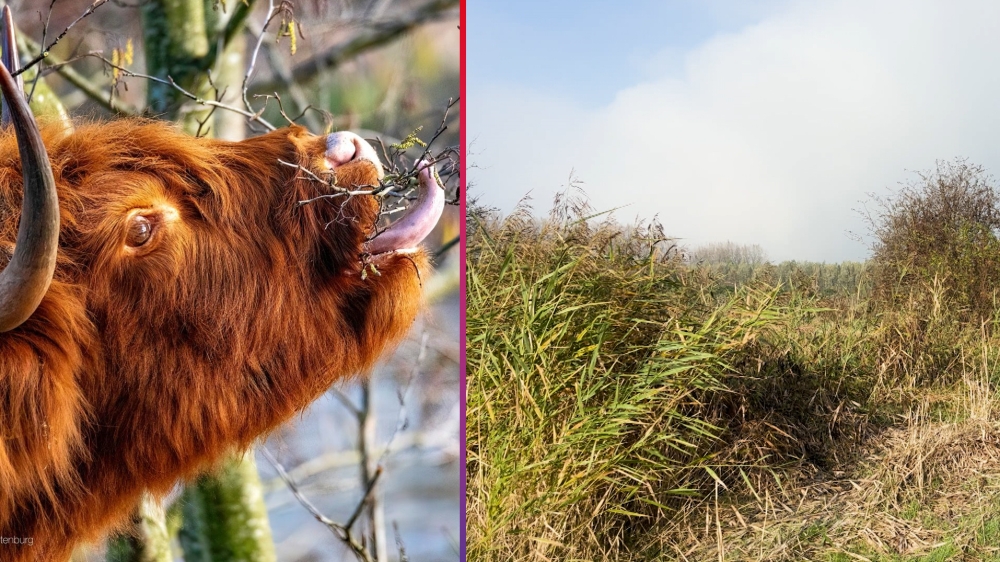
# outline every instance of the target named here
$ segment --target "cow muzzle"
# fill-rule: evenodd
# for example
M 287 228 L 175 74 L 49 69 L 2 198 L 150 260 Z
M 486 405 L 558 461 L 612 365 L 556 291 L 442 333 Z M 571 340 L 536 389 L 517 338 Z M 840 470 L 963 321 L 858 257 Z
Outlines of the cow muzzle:
M 325 159 L 328 166 L 334 170 L 341 166 L 361 160 L 367 160 L 374 164 L 378 171 L 378 178 L 382 179 L 384 175 L 383 168 L 375 150 L 368 142 L 356 134 L 349 132 L 339 132 L 331 134 L 326 137 L 326 146 Z

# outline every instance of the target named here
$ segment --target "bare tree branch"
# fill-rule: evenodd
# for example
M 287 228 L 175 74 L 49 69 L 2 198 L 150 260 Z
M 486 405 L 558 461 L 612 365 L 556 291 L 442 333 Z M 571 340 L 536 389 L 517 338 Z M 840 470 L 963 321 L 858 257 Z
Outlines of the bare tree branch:
M 40 61 L 49 56 L 49 51 L 68 33 L 70 29 L 83 19 L 92 14 L 95 10 L 109 0 L 95 0 L 85 12 L 75 20 L 68 25 L 54 40 L 19 70 L 11 74 L 17 76 L 40 62 Z
M 322 71 L 334 69 L 349 60 L 366 51 L 386 44 L 414 29 L 433 20 L 440 19 L 448 15 L 450 9 L 459 5 L 459 0 L 432 0 L 399 19 L 374 24 L 370 31 L 342 44 L 337 45 L 297 66 L 291 71 L 291 81 L 298 83 L 308 80 Z M 284 81 L 281 77 L 255 85 L 252 90 L 256 93 L 271 92 L 282 85 Z
M 52 10 L 55 4 L 56 0 L 51 0 L 48 9 L 42 32 L 42 37 L 40 43 L 44 45 L 51 19 Z M 33 96 L 39 80 L 41 79 L 41 72 L 36 72 L 32 82 L 31 88 L 27 95 L 27 100 L 30 102 Z
M 260 447 L 261 453 L 275 469 L 298 500 L 313 516 L 317 520 L 332 531 L 349 546 L 357 558 L 365 562 L 374 562 L 365 546 L 356 540 L 351 533 L 349 528 L 330 519 L 317 509 L 313 503 L 301 493 L 297 485 L 288 475 L 284 468 L 266 447 Z M 375 482 L 372 482 L 364 497 L 358 505 L 364 506 Z
M 292 80 L 291 74 L 272 43 L 268 42 L 263 44 L 262 48 L 272 70 L 281 84 L 289 93 L 293 101 L 302 111 L 302 115 L 306 120 L 307 127 L 318 134 L 321 130 L 319 123 L 313 115 L 307 112 L 311 107 L 301 87 Z M 260 41 L 265 33 L 263 29 L 255 30 L 248 30 Z
M 247 118 L 249 123 L 258 122 L 269 130 L 275 130 L 276 127 L 261 117 L 263 109 L 256 113 L 244 110 L 221 102 L 200 97 L 180 86 L 170 77 L 163 79 L 146 74 L 135 72 L 112 62 L 99 53 L 91 53 L 87 55 L 98 58 L 110 67 L 119 70 L 123 76 L 141 78 L 154 82 L 170 86 L 182 95 L 197 104 L 209 107 L 222 109 L 240 114 Z
M 137 116 L 141 114 L 141 110 L 121 100 L 110 95 L 110 89 L 106 90 L 83 75 L 70 66 L 71 61 L 64 61 L 51 54 L 45 58 L 46 66 L 43 72 L 50 70 L 55 71 L 85 94 L 91 99 L 110 111 L 123 116 Z M 23 51 L 32 56 L 37 56 L 39 52 L 39 44 L 20 33 L 18 39 Z
M 375 484 L 382 472 L 379 461 L 373 454 L 373 450 L 376 433 L 376 413 L 374 407 L 374 393 L 370 380 L 365 380 L 361 385 L 362 399 L 361 414 L 358 419 L 359 425 L 359 436 L 358 447 L 360 454 L 360 472 L 362 483 L 366 488 L 366 496 L 359 506 L 358 510 L 352 518 L 351 524 L 366 505 L 368 509 L 368 520 L 371 527 L 369 537 L 375 560 L 379 562 L 385 562 L 387 558 L 387 552 L 384 507 L 377 500 L 374 492 Z

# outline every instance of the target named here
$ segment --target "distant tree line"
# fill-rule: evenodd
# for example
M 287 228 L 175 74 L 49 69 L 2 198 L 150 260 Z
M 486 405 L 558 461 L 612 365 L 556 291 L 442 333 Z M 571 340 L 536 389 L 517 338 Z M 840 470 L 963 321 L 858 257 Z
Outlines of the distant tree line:
M 721 288 L 731 289 L 752 284 L 780 285 L 787 290 L 793 290 L 814 296 L 832 296 L 855 293 L 860 290 L 867 293 L 869 267 L 867 262 L 848 261 L 837 263 L 826 263 L 790 260 L 775 264 L 770 262 L 764 249 L 758 244 L 742 244 L 728 242 L 708 244 L 685 252 L 687 266 L 708 276 Z
M 921 303 L 929 309 L 947 306 L 969 320 L 978 322 L 996 315 L 1000 306 L 1000 191 L 983 166 L 957 159 L 953 161 L 939 161 L 935 169 L 920 173 L 887 196 L 871 195 L 871 210 L 863 213 L 871 241 L 871 257 L 865 262 L 822 263 L 791 261 L 771 264 L 761 246 L 730 242 L 711 244 L 685 252 L 685 266 L 708 276 L 721 288 L 733 288 L 752 283 L 780 284 L 787 289 L 822 296 L 861 292 L 890 309 Z
M 758 266 L 768 262 L 767 254 L 761 246 L 756 244 L 740 244 L 730 241 L 722 243 L 712 243 L 701 246 L 694 250 L 688 252 L 688 260 L 693 263 L 710 264 L 725 264 Z

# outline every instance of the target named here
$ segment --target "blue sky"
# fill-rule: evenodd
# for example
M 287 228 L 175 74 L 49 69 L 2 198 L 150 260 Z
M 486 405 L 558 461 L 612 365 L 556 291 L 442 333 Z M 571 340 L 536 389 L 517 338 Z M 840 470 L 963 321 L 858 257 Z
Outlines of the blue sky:
M 567 2 L 469 0 L 467 7 L 467 125 L 470 141 L 470 196 L 507 211 L 529 191 L 536 211 L 542 215 L 573 172 L 598 210 L 626 205 L 614 215 L 624 221 L 655 216 L 688 247 L 729 240 L 763 245 L 771 258 L 829 261 L 865 258 L 868 249 L 846 234 L 865 230 L 857 211 L 872 192 L 881 194 L 941 161 L 963 156 L 997 174 L 1000 163 L 1000 3 L 983 0 L 842 0 Z
M 608 103 L 622 86 L 638 81 L 643 75 L 645 66 L 664 48 L 686 49 L 698 44 L 733 23 L 721 20 L 706 2 L 687 1 L 675 2 L 645 0 L 626 3 L 610 1 L 513 1 L 475 0 L 468 3 L 468 25 L 472 31 L 468 43 L 468 79 L 470 83 L 509 82 L 527 82 L 551 92 L 573 97 L 583 104 Z

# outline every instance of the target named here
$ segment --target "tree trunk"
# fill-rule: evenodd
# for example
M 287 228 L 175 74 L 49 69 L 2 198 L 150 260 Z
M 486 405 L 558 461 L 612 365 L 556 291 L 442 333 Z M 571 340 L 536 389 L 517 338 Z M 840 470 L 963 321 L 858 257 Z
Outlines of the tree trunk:
M 200 65 L 209 52 L 209 38 L 205 12 L 211 9 L 211 1 L 207 6 L 205 0 L 159 0 L 145 3 L 142 8 L 145 50 L 148 74 L 164 80 L 172 80 L 179 86 L 199 96 L 207 95 Z M 184 103 L 188 101 L 174 86 L 149 81 L 147 93 L 147 106 L 149 112 L 164 119 L 179 122 L 186 131 L 192 134 L 198 130 L 199 123 L 208 113 L 207 107 Z
M 165 514 L 162 505 L 147 494 L 145 494 L 136 513 L 133 517 L 134 527 L 133 533 L 117 536 L 108 543 L 107 562 L 172 562 L 173 558 L 171 554 L 169 534 L 167 528 Z
M 184 551 L 184 562 L 275 562 L 276 558 L 262 493 L 262 488 L 252 453 L 228 460 L 219 472 L 201 477 L 196 484 L 187 487 L 181 499 L 184 523 L 179 533 L 179 538 Z

